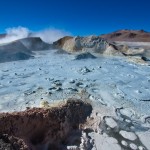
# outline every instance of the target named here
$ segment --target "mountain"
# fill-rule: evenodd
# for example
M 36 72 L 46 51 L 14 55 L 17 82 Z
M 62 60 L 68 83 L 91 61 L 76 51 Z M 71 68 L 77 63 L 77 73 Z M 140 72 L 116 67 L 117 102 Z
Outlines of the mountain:
M 119 30 L 111 33 L 100 35 L 100 37 L 105 39 L 109 41 L 121 41 L 136 42 L 150 42 L 150 32 L 147 32 L 143 30 Z
M 44 40 L 43 42 L 41 38 L 37 37 L 28 37 L 23 39 L 17 40 L 19 41 L 28 49 L 32 51 L 47 50 L 54 48 L 53 47 L 53 45 L 51 44 L 45 43 Z
M 19 60 L 30 59 L 28 58 L 32 57 L 32 52 L 27 48 L 19 41 L 18 40 L 13 42 L 12 42 L 8 44 L 1 45 L 0 48 L 0 62 L 14 61 Z
M 47 50 L 52 49 L 53 47 L 52 45 L 44 42 L 38 37 L 30 37 L 22 39 L 21 39 L 5 44 L 1 44 L 0 47 L 0 62 L 14 61 L 19 60 L 23 60 L 28 59 L 34 57 L 31 55 L 33 55 L 32 51 Z

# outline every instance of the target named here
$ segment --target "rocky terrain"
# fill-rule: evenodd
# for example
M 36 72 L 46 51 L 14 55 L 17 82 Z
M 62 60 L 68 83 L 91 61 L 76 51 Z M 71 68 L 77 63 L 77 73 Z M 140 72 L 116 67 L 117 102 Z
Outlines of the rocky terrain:
M 99 54 L 105 56 L 117 56 L 126 57 L 130 56 L 129 59 L 136 62 L 141 62 L 141 64 L 146 64 L 145 61 L 145 60 L 149 60 L 147 58 L 147 55 L 149 58 L 150 50 L 150 46 L 149 42 L 146 48 L 144 44 L 144 46 L 139 44 L 138 46 L 137 43 L 132 44 L 125 42 L 109 42 L 105 39 L 101 37 L 97 36 L 93 36 L 81 37 L 77 36 L 79 37 L 65 37 L 53 43 L 53 44 L 56 48 L 60 49 L 59 52 L 60 53 L 64 51 L 65 51 L 68 53 L 92 53 Z M 144 58 L 145 58 L 147 59 L 143 59 Z M 136 57 L 133 57 L 134 56 Z M 138 61 L 137 60 L 138 58 Z
M 53 43 L 53 45 L 45 43 L 39 38 L 27 38 L 14 41 L 10 43 L 0 45 L 0 63 L 0 80 L 0 149 L 5 150 L 57 150 L 149 150 L 150 146 L 149 140 L 150 134 L 150 113 L 149 109 L 150 105 L 150 67 L 149 42 L 110 41 L 98 36 L 93 36 L 81 37 L 65 37 Z
M 149 98 L 150 84 L 149 79 L 150 69 L 148 65 L 142 65 L 130 61 L 125 57 L 106 57 L 98 55 L 86 53 L 82 54 L 56 54 L 57 50 L 50 51 L 36 51 L 36 58 L 22 61 L 9 62 L 0 64 L 0 78 L 0 109 L 1 113 L 0 122 L 1 127 L 0 130 L 0 144 L 2 148 L 15 149 L 15 147 L 27 145 L 23 149 L 30 147 L 41 150 L 44 146 L 47 149 L 73 149 L 90 150 L 95 149 L 100 150 L 102 149 L 109 150 L 113 148 L 116 150 L 128 150 L 133 149 L 146 150 L 150 149 L 149 141 L 150 131 L 150 125 L 149 121 L 150 115 L 149 106 L 150 108 Z M 83 117 L 84 123 L 81 123 L 76 129 L 76 131 L 72 130 L 72 124 L 64 127 L 59 118 L 64 118 L 63 111 L 70 114 L 72 119 L 76 120 L 72 115 L 77 115 L 77 119 L 81 118 L 78 108 L 89 117 Z M 76 100 L 76 99 L 81 100 L 76 103 L 84 105 L 75 107 L 76 102 L 72 102 L 74 107 L 72 113 L 68 107 L 68 103 L 65 101 L 69 99 Z M 57 132 L 60 137 L 61 135 L 60 129 L 64 133 L 64 129 L 69 129 L 70 136 L 64 134 L 62 135 L 62 140 L 54 138 Z M 48 131 L 55 131 L 53 135 L 51 134 L 47 136 Z M 89 108 L 91 113 L 86 113 L 86 107 Z M 21 124 L 21 118 L 27 118 Z M 60 102 L 65 102 L 61 105 L 56 104 Z M 68 136 L 63 140 L 63 135 Z M 46 122 L 50 125 L 48 128 Z M 38 120 L 43 117 L 42 121 Z M 50 139 L 45 137 L 53 137 Z M 55 126 L 57 129 L 53 130 Z M 72 139 L 71 142 L 67 140 Z M 58 111 L 59 113 L 54 113 Z M 35 121 L 37 125 L 35 126 Z M 57 123 L 53 125 L 52 123 Z
M 10 145 L 8 149 L 12 149 L 17 150 L 15 149 L 31 150 L 29 149 L 35 150 L 39 150 L 46 149 L 50 150 L 59 149 L 67 149 L 67 145 L 69 146 L 70 144 L 74 145 L 75 144 L 80 145 L 80 136 L 82 133 L 83 128 L 81 128 L 85 122 L 87 117 L 91 114 L 92 110 L 92 106 L 89 104 L 82 101 L 71 99 L 67 101 L 60 104 L 55 105 L 57 106 L 52 106 L 41 108 L 35 108 L 27 110 L 23 112 L 19 112 L 8 114 L 9 113 L 4 113 L 0 114 L 0 140 L 1 138 L 0 146 L 1 144 L 0 149 L 5 149 L 6 145 Z
M 8 61 L 23 60 L 35 57 L 33 51 L 44 50 L 55 49 L 59 49 L 57 53 L 66 53 L 64 52 L 71 53 L 78 53 L 85 52 L 96 53 L 108 56 L 141 56 L 142 60 L 142 56 L 146 57 L 146 55 L 150 53 L 149 51 L 150 47 L 148 43 L 148 45 L 137 46 L 137 43 L 131 46 L 131 44 L 125 42 L 125 43 L 118 41 L 120 42 L 115 42 L 114 43 L 115 39 L 110 40 L 107 36 L 99 36 L 75 37 L 67 36 L 60 39 L 52 44 L 49 44 L 44 42 L 38 37 L 29 37 L 22 39 L 17 40 L 6 44 L 1 44 L 0 47 L 0 62 L 6 62 Z M 125 32 L 120 31 L 122 36 L 126 37 L 127 32 L 129 32 L 128 30 L 124 30 L 127 31 Z M 131 31 L 133 32 L 137 32 L 137 35 L 140 36 L 140 32 L 149 34 L 148 33 L 143 31 Z M 127 41 L 129 40 L 126 40 L 122 39 L 122 40 Z M 2 36 L 1 38 L 5 35 L 0 35 Z M 118 30 L 117 33 L 119 32 Z

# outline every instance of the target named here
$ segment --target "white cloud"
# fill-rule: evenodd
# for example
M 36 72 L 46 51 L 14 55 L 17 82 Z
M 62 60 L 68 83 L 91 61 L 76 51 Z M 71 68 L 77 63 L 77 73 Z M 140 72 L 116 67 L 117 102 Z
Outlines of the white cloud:
M 30 36 L 33 37 L 39 37 L 44 41 L 48 43 L 51 43 L 67 35 L 70 35 L 70 33 L 65 31 L 53 28 L 50 28 L 35 32 L 30 31 L 28 28 L 19 26 L 20 27 L 15 27 L 6 29 L 6 37 L 0 39 L 0 44 L 7 43 L 20 39 L 25 38 Z M 31 33 L 33 34 L 28 34 Z
M 4 43 L 8 43 L 19 39 L 28 37 L 29 33 L 29 29 L 28 29 L 24 27 L 18 26 L 20 27 L 15 27 L 6 29 L 6 37 L 5 37 L 1 39 L 0 40 L 0 44 Z
M 39 37 L 44 41 L 48 43 L 51 43 L 67 35 L 72 35 L 70 33 L 65 31 L 53 28 L 48 28 L 50 29 L 45 29 L 43 30 L 32 34 L 33 37 Z

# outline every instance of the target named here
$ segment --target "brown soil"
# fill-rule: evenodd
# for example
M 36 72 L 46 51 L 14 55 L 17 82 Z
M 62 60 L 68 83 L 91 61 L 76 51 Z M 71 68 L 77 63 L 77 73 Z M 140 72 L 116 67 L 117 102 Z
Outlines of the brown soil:
M 108 40 L 109 41 L 122 41 L 137 42 L 150 42 L 150 32 L 147 32 L 143 30 L 121 30 L 117 31 L 110 33 L 99 36 L 101 37 Z
M 74 38 L 70 36 L 66 36 L 53 43 L 56 48 L 62 48 L 64 44 L 67 40 Z
M 5 149 L 10 150 L 42 150 L 44 149 L 49 150 L 53 150 L 66 149 L 66 146 L 70 144 L 75 144 L 77 145 L 81 143 L 80 138 L 75 136 L 81 135 L 81 131 L 80 127 L 81 127 L 83 123 L 85 123 L 87 117 L 91 114 L 92 110 L 92 106 L 89 104 L 79 100 L 75 100 L 69 99 L 65 104 L 61 104 L 60 106 L 48 108 L 34 108 L 21 112 L 5 113 L 1 113 L 0 116 L 0 148 L 1 150 Z

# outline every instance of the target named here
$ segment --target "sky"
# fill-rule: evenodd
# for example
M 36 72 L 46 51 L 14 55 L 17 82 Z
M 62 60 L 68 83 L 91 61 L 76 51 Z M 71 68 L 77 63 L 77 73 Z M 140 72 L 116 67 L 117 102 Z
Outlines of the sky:
M 74 35 L 90 35 L 92 34 L 97 35 L 114 31 L 121 29 L 143 29 L 150 32 L 150 0 L 102 0 L 104 1 L 98 0 L 0 0 L 0 33 L 4 33 L 7 28 L 10 28 L 20 26 L 25 27 L 33 31 L 37 31 L 50 28 L 53 28 L 65 31 Z

